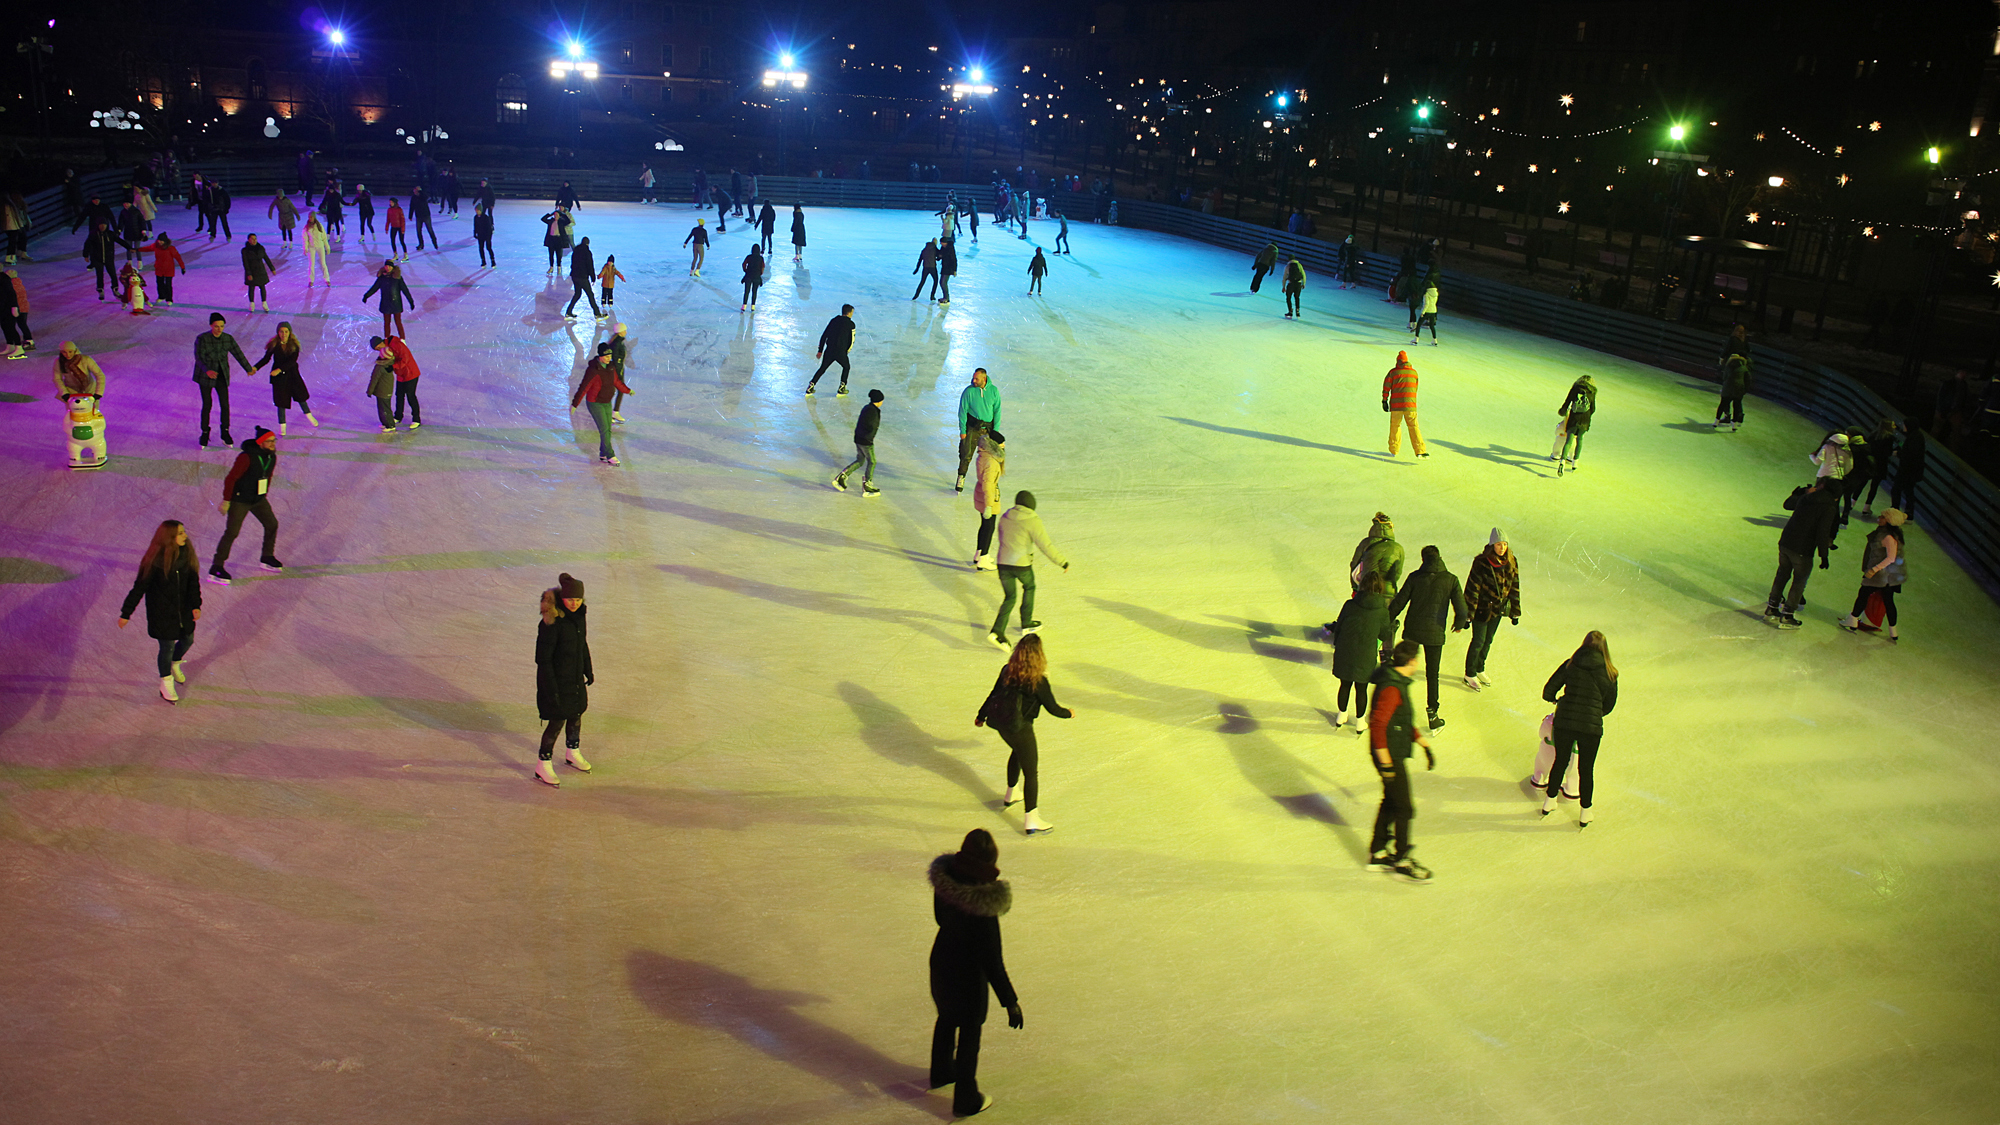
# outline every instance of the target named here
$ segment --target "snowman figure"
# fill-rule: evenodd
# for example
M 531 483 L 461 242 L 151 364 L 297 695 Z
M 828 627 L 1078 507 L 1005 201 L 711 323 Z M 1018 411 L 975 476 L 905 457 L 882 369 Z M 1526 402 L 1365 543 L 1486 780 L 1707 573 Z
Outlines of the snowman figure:
M 66 425 L 70 469 L 99 469 L 108 461 L 108 450 L 106 444 L 106 421 L 98 407 L 99 397 L 85 394 L 72 394 L 63 396 L 67 406 Z

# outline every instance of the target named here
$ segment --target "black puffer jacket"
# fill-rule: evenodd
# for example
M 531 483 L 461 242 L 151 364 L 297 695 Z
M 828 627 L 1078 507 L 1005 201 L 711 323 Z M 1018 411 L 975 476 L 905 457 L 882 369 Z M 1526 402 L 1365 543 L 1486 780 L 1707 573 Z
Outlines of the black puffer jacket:
M 1554 726 L 1561 729 L 1590 733 L 1602 733 L 1604 716 L 1612 712 L 1617 702 L 1618 682 L 1609 676 L 1602 654 L 1593 649 L 1585 649 L 1560 666 L 1545 685 L 1543 699 L 1556 704 Z
M 988 987 L 997 994 L 1003 1006 L 1012 1007 L 1019 1002 L 1004 965 L 999 918 L 1011 909 L 1011 888 L 1007 882 L 997 879 L 981 882 L 963 882 L 954 870 L 954 856 L 948 853 L 933 860 L 927 874 L 934 892 L 933 907 L 938 930 L 929 958 L 930 991 L 940 1017 L 973 1025 L 984 1021 L 988 1008 Z
M 183 562 L 177 551 L 174 561 L 165 569 L 146 567 L 140 571 L 131 590 L 124 600 L 120 615 L 121 619 L 129 619 L 140 600 L 145 600 L 148 635 L 156 639 L 176 639 L 195 626 L 193 611 L 201 609 L 202 601 L 197 568 Z
M 588 709 L 587 683 L 595 678 L 588 643 L 585 605 L 572 612 L 563 612 L 552 621 L 539 624 L 536 648 L 538 710 L 543 721 L 580 716 Z
M 1418 570 L 1408 577 L 1388 607 L 1392 617 L 1406 613 L 1402 638 L 1426 645 L 1443 645 L 1447 632 L 1447 613 L 1451 615 L 1450 628 L 1454 630 L 1466 628 L 1468 609 L 1458 578 L 1447 569 L 1441 559 L 1426 559 Z

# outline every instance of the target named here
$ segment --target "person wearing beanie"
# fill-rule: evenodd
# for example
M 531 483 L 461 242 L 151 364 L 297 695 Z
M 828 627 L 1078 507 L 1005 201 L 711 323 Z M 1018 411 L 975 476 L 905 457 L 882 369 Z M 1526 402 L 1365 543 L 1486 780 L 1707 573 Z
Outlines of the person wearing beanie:
M 1584 436 L 1590 426 L 1597 398 L 1597 390 L 1591 376 L 1587 374 L 1579 377 L 1571 387 L 1557 412 L 1563 418 L 1562 435 L 1556 454 L 1551 458 L 1557 462 L 1558 477 L 1576 469 L 1581 452 Z
M 1521 616 L 1518 563 L 1503 532 L 1497 526 L 1490 532 L 1488 547 L 1471 562 L 1464 591 L 1471 631 L 1466 657 L 1464 683 L 1470 690 L 1477 691 L 1492 683 L 1485 672 L 1487 657 L 1500 622 L 1504 617 L 1518 627 Z
M 710 242 L 709 233 L 705 226 L 705 219 L 699 217 L 696 224 L 690 231 L 683 244 L 684 248 L 692 245 L 692 257 L 689 271 L 691 276 L 699 278 L 706 250 Z
M 154 260 L 155 290 L 157 304 L 168 306 L 173 305 L 173 283 L 176 267 L 183 276 L 186 272 L 186 262 L 168 235 L 160 233 L 152 244 L 144 248 L 152 252 Z
M 379 424 L 383 433 L 395 433 L 394 419 L 391 411 L 391 400 L 396 388 L 395 368 L 396 358 L 394 351 L 379 337 L 374 337 L 371 342 L 375 350 L 372 370 L 365 392 L 376 399 Z
M 979 432 L 998 427 L 1001 419 L 1002 399 L 1000 389 L 990 381 L 987 369 L 981 367 L 975 369 L 968 387 L 961 392 L 957 413 L 960 446 L 955 491 L 962 494 L 966 471 L 975 450 Z
M 1417 411 L 1418 373 L 1410 362 L 1406 351 L 1399 351 L 1395 364 L 1385 377 L 1382 390 L 1382 409 L 1391 415 L 1388 442 L 1389 456 L 1396 457 L 1400 449 L 1400 428 L 1407 425 L 1414 454 L 1417 459 L 1426 459 L 1428 455 L 1418 423 Z
M 610 346 L 609 358 L 612 369 L 620 383 L 624 382 L 627 372 L 628 343 L 627 338 L 627 324 L 620 322 L 615 325 L 613 336 L 608 342 Z M 622 425 L 626 420 L 621 412 L 625 392 L 617 391 L 612 403 L 611 420 L 615 425 Z
M 848 379 L 851 373 L 850 352 L 855 339 L 856 327 L 853 319 L 854 305 L 843 304 L 838 315 L 831 318 L 825 327 L 819 340 L 815 355 L 823 361 L 809 380 L 805 395 L 812 396 L 818 380 L 832 365 L 838 364 L 842 371 L 836 395 L 846 395 Z
M 1036 499 L 1032 491 L 1022 490 L 1015 495 L 1013 506 L 1000 516 L 997 526 L 997 568 L 1004 599 L 989 631 L 989 640 L 1003 650 L 1010 648 L 1005 637 L 1008 619 L 1019 596 L 1021 626 L 1024 633 L 1032 633 L 1042 625 L 1033 615 L 1035 598 L 1034 552 L 1038 548 L 1067 573 L 1070 564 L 1054 546 L 1036 509 Z
M 233 337 L 225 331 L 226 319 L 221 313 L 212 313 L 209 319 L 209 330 L 196 336 L 194 346 L 194 364 L 192 378 L 201 391 L 200 432 L 199 445 L 205 449 L 209 444 L 211 411 L 214 400 L 219 399 L 221 412 L 221 438 L 225 445 L 234 443 L 230 433 L 230 410 L 228 394 L 230 375 L 228 361 L 233 356 L 247 374 L 254 369 Z
M 1417 664 L 1422 660 L 1422 646 L 1407 639 L 1397 644 L 1369 678 L 1374 693 L 1368 714 L 1368 732 L 1371 758 L 1384 788 L 1371 836 L 1367 870 L 1391 872 L 1402 881 L 1422 885 L 1432 878 L 1430 870 L 1414 861 L 1410 824 L 1415 815 L 1408 765 L 1414 745 L 1424 748 L 1428 769 L 1435 770 L 1435 756 L 1426 734 L 1415 725 L 1410 690 Z
M 1838 623 L 1849 632 L 1877 630 L 1876 619 L 1887 624 L 1887 638 L 1893 643 L 1899 640 L 1896 595 L 1901 592 L 1906 576 L 1905 514 L 1891 507 L 1878 515 L 1876 528 L 1868 535 L 1862 559 L 1862 581 L 1850 614 Z M 1871 620 L 1862 621 L 1865 613 Z M 1875 611 L 1879 605 L 1879 617 Z
M 865 465 L 863 487 L 864 496 L 878 496 L 881 490 L 872 483 L 872 475 L 875 464 L 874 441 L 879 428 L 881 412 L 880 405 L 886 398 L 880 389 L 870 389 L 868 404 L 859 412 L 853 435 L 857 457 L 832 478 L 834 488 L 843 492 L 847 490 L 847 477 L 857 468 Z
M 610 439 L 612 402 L 617 393 L 632 393 L 619 376 L 611 361 L 612 346 L 608 341 L 599 344 L 595 355 L 587 366 L 578 388 L 572 397 L 570 408 L 572 413 L 579 404 L 585 404 L 600 435 L 599 463 L 616 466 L 622 463 L 616 455 Z
M 201 614 L 202 599 L 198 571 L 199 563 L 184 525 L 179 520 L 162 521 L 141 561 L 134 585 L 123 601 L 117 626 L 124 629 L 141 600 L 146 603 L 147 634 L 159 643 L 157 667 L 161 697 L 171 704 L 178 701 L 175 684 L 187 682 L 183 664 Z
M 1818 552 L 1820 570 L 1828 568 L 1838 514 L 1840 483 L 1823 477 L 1795 490 L 1783 503 L 1784 508 L 1793 512 L 1781 533 L 1779 543 L 1780 559 L 1764 612 L 1766 622 L 1782 629 L 1797 629 L 1801 624 L 1796 616 L 1811 572 L 1811 555 Z
M 1387 579 L 1380 573 L 1370 573 L 1342 607 L 1337 621 L 1326 626 L 1334 645 L 1331 672 L 1339 683 L 1337 706 L 1340 716 L 1334 725 L 1337 731 L 1346 725 L 1349 696 L 1353 697 L 1353 728 L 1356 735 L 1365 734 L 1370 679 L 1395 642 L 1396 622 L 1390 614 Z
M 1468 608 L 1458 579 L 1446 567 L 1436 546 L 1427 545 L 1421 550 L 1421 565 L 1403 584 L 1390 603 L 1389 612 L 1392 619 L 1408 611 L 1404 619 L 1403 640 L 1416 642 L 1423 646 L 1426 666 L 1428 727 L 1434 732 L 1446 724 L 1439 714 L 1440 705 L 1438 680 L 1449 612 L 1451 632 L 1463 631 L 1467 626 Z
M 405 333 L 402 317 L 405 308 L 415 309 L 414 297 L 395 262 L 386 259 L 378 269 L 374 282 L 361 299 L 364 303 L 379 292 L 378 309 L 382 318 L 382 336 L 386 338 L 401 338 Z
M 1011 909 L 1011 887 L 998 877 L 997 844 L 985 829 L 974 829 L 966 834 L 958 852 L 939 855 L 929 865 L 927 876 L 933 891 L 933 916 L 938 929 L 929 957 L 929 987 L 936 1011 L 928 1084 L 932 1090 L 953 1085 L 953 1114 L 958 1117 L 972 1116 L 992 1106 L 994 1100 L 977 1088 L 977 1068 L 982 1029 L 988 1010 L 988 990 L 996 995 L 1007 1012 L 1010 1028 L 1021 1029 L 1025 1023 L 1021 1005 L 1004 963 L 999 919 Z
M 253 368 L 253 372 L 270 365 L 272 394 L 278 417 L 280 436 L 287 434 L 286 411 L 295 403 L 315 429 L 320 425 L 309 404 L 309 392 L 300 374 L 299 363 L 302 348 L 288 321 L 279 323 L 276 333 L 267 343 L 263 356 Z
M 252 439 L 242 443 L 241 452 L 225 479 L 219 511 L 227 517 L 224 533 L 218 543 L 208 573 L 210 580 L 221 585 L 230 585 L 232 578 L 225 565 L 246 516 L 254 516 L 264 529 L 260 561 L 264 569 L 275 572 L 284 569 L 274 552 L 279 523 L 269 503 L 269 492 L 275 474 L 277 433 L 258 426 Z
M 1001 509 L 1000 477 L 1005 474 L 1005 438 L 997 430 L 982 431 L 975 467 L 975 488 L 973 505 L 980 518 L 973 566 L 975 570 L 991 570 L 997 568 L 990 549 Z
M 615 283 L 626 279 L 615 265 L 615 255 L 607 255 L 604 265 L 598 272 L 598 279 L 600 283 L 600 296 L 606 317 L 611 312 L 615 299 Z
M 1357 545 L 1350 559 L 1349 575 L 1351 591 L 1359 590 L 1365 577 L 1370 573 L 1383 575 L 1389 594 L 1400 587 L 1406 557 L 1404 549 L 1397 540 L 1393 520 L 1385 513 L 1379 511 L 1372 516 L 1369 532 Z
M 594 672 L 588 642 L 584 583 L 565 572 L 559 576 L 558 586 L 542 591 L 535 655 L 537 674 L 537 709 L 545 727 L 541 737 L 535 775 L 538 781 L 554 787 L 561 787 L 552 765 L 554 743 L 559 729 L 565 731 L 566 763 L 580 772 L 590 772 L 592 767 L 580 752 L 581 721 L 588 705 L 588 687 L 594 684 Z

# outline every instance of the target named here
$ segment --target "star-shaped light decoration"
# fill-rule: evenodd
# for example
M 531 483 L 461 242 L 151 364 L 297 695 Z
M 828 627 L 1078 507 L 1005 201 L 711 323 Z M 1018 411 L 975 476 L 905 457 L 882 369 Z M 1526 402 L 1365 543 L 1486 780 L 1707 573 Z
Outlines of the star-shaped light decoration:
M 1843 173 L 1836 177 L 1839 186 L 1845 187 L 1850 183 L 1852 178 L 1847 174 Z
M 1761 142 L 1766 139 L 1766 134 L 1762 132 L 1755 133 L 1754 140 Z
M 1760 214 L 1757 212 L 1750 212 L 1746 214 L 1746 219 L 1751 223 L 1757 223 L 1760 219 Z
M 1992 277 L 1992 282 L 1996 288 L 2000 288 L 2000 272 L 1996 272 Z
M 1528 172 L 1533 173 L 1538 172 L 1538 164 L 1530 164 L 1528 167 Z
M 1844 146 L 1835 146 L 1833 151 L 1836 156 L 1844 155 Z
M 1574 96 L 1570 94 L 1564 94 L 1559 97 L 1559 104 L 1565 107 L 1571 107 L 1574 103 Z
M 1568 213 L 1572 207 L 1568 201 L 1563 201 L 1558 203 L 1558 213 Z M 2000 285 L 2000 281 L 1996 281 L 1996 285 Z
M 1882 128 L 1882 122 L 1878 121 L 1871 121 L 1867 127 L 1868 131 L 1873 132 L 1879 132 Z

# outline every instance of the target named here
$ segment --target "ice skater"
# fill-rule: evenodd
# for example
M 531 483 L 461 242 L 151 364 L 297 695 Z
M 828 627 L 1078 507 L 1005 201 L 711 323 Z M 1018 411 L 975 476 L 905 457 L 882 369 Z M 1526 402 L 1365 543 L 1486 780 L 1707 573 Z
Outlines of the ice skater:
M 1353 699 L 1353 731 L 1357 736 L 1366 733 L 1369 681 L 1375 670 L 1386 658 L 1395 640 L 1396 623 L 1389 611 L 1389 589 L 1384 574 L 1370 573 L 1363 578 L 1360 588 L 1343 604 L 1336 623 L 1330 626 L 1334 647 L 1331 671 L 1339 683 L 1335 729 L 1340 731 L 1349 721 L 1347 716 L 1350 694 Z
M 989 987 L 1006 1009 L 1010 1028 L 1024 1028 L 1024 1014 L 1004 964 L 999 919 L 1011 909 L 1011 886 L 998 878 L 997 845 L 986 829 L 974 829 L 967 833 L 958 852 L 938 856 L 929 865 L 928 878 L 934 892 L 933 915 L 938 929 L 929 957 L 929 987 L 936 1011 L 928 1081 L 931 1090 L 954 1085 L 952 1110 L 955 1117 L 971 1117 L 992 1106 L 994 1099 L 978 1090 L 977 1071 L 982 1029 L 987 1015 Z
M 1448 570 L 1436 545 L 1427 545 L 1420 551 L 1420 566 L 1404 582 L 1389 604 L 1391 618 L 1403 615 L 1403 640 L 1416 642 L 1423 646 L 1426 666 L 1428 730 L 1435 731 L 1446 725 L 1440 714 L 1439 678 L 1449 612 L 1451 634 L 1467 629 L 1468 608 L 1459 579 Z
M 939 255 L 938 240 L 934 238 L 929 240 L 921 251 L 911 275 L 919 275 L 919 282 L 910 300 L 917 301 L 922 296 L 926 282 L 931 285 L 930 301 L 934 304 L 937 298 L 939 277 L 938 266 Z
M 1382 409 L 1390 414 L 1388 451 L 1391 458 L 1397 457 L 1400 449 L 1400 428 L 1407 426 L 1416 459 L 1428 459 L 1427 449 L 1418 424 L 1417 399 L 1419 376 L 1404 351 L 1398 351 L 1396 363 L 1385 377 L 1382 390 Z
M 947 236 L 942 239 L 939 245 L 939 283 L 942 291 L 938 304 L 947 305 L 951 302 L 950 283 L 957 271 L 958 263 L 954 237 Z
M 1388 871 L 1407 883 L 1424 884 L 1432 878 L 1431 871 L 1414 860 L 1411 825 L 1415 812 L 1408 767 L 1414 745 L 1423 747 L 1428 769 L 1435 770 L 1435 756 L 1426 734 L 1415 725 L 1410 689 L 1417 665 L 1423 659 L 1421 646 L 1406 639 L 1395 646 L 1388 657 L 1369 677 L 1373 692 L 1368 721 L 1371 754 L 1384 791 L 1371 835 L 1369 871 Z
M 302 238 L 308 264 L 308 288 L 313 287 L 315 274 L 330 288 L 329 243 L 328 236 L 317 212 L 308 214 Z M 392 220 L 396 215 L 392 208 Z M 392 228 L 392 233 L 398 228 Z
M 226 562 L 246 516 L 254 516 L 262 526 L 263 534 L 260 562 L 265 571 L 282 572 L 283 564 L 275 557 L 275 544 L 280 524 L 269 502 L 269 492 L 275 475 L 277 434 L 258 425 L 252 439 L 243 442 L 238 457 L 225 479 L 219 511 L 226 516 L 226 524 L 207 573 L 210 581 L 229 586 L 233 578 L 226 569 Z
M 492 214 L 483 204 L 475 205 L 472 230 L 479 257 L 480 266 L 497 266 L 497 258 L 493 250 L 494 220 Z
M 579 385 L 572 397 L 570 408 L 573 413 L 579 404 L 585 404 L 600 437 L 599 463 L 616 467 L 623 463 L 616 455 L 611 438 L 612 426 L 611 415 L 614 396 L 619 393 L 632 394 L 610 362 L 611 343 L 605 342 L 598 345 L 595 355 L 587 366 Z
M 1916 503 L 1915 490 L 1925 477 L 1927 456 L 1927 440 L 1923 430 L 1906 421 L 1899 425 L 1902 436 L 1896 455 L 1894 471 L 1890 479 L 1890 496 L 1892 506 L 1906 514 L 1906 519 L 1913 521 Z
M 590 239 L 586 236 L 577 242 L 571 255 L 569 276 L 573 288 L 572 295 L 564 313 L 565 320 L 575 320 L 574 310 L 579 299 L 588 301 L 595 320 L 606 320 L 609 314 L 599 307 L 591 286 L 598 278 L 593 252 L 590 246 Z
M 753 245 L 741 263 L 743 291 L 740 311 L 755 311 L 758 293 L 764 277 L 765 261 L 760 247 Z
M 627 374 L 627 365 L 629 350 L 627 337 L 628 327 L 624 322 L 615 325 L 612 335 L 608 342 L 610 346 L 609 359 L 617 383 L 623 383 Z M 625 391 L 618 391 L 613 399 L 611 417 L 613 424 L 623 425 L 626 420 L 622 414 L 622 407 Z
M 683 244 L 684 248 L 692 247 L 691 263 L 689 268 L 690 276 L 699 278 L 706 250 L 710 242 L 710 237 L 705 225 L 705 218 L 698 218 L 696 224 L 690 231 Z
M 120 271 L 117 296 L 128 309 L 129 315 L 152 315 L 147 308 L 147 298 L 144 278 L 136 262 L 127 261 Z
M 759 232 L 759 244 L 767 256 L 774 256 L 774 237 L 776 218 L 775 208 L 769 200 L 764 200 L 756 222 Z
M 1288 261 L 1283 273 L 1282 286 L 1286 304 L 1286 318 L 1302 318 L 1302 293 L 1306 283 L 1306 274 L 1300 260 L 1293 258 Z
M 1070 254 L 1068 239 L 1068 225 L 1066 217 L 1061 210 L 1057 210 L 1053 216 L 1059 221 L 1058 235 L 1055 241 L 1055 253 L 1065 255 Z
M 1466 657 L 1464 682 L 1466 687 L 1476 692 L 1492 683 L 1484 670 L 1492 642 L 1504 617 L 1518 627 L 1521 615 L 1519 571 L 1518 563 L 1505 536 L 1497 526 L 1490 532 L 1488 545 L 1470 564 L 1464 591 L 1471 631 Z
M 1730 432 L 1738 431 L 1743 421 L 1743 399 L 1750 390 L 1752 381 L 1752 361 L 1745 354 L 1731 354 L 1723 359 L 1720 365 L 1721 378 L 1719 398 L 1713 425 L 1719 431 L 1726 426 Z
M 413 431 L 422 426 L 418 387 L 422 371 L 403 338 L 393 335 L 386 337 L 371 337 L 370 346 L 379 349 L 387 349 L 392 359 L 396 382 L 394 390 L 395 403 L 393 418 L 398 424 L 402 421 L 406 403 L 409 409 L 411 420 L 409 428 Z
M 379 293 L 378 308 L 382 318 L 382 336 L 386 338 L 399 338 L 405 335 L 402 320 L 402 312 L 407 307 L 414 308 L 414 299 L 394 260 L 385 259 L 379 268 L 374 282 L 360 300 L 364 303 Z
M 406 216 L 397 198 L 392 197 L 385 212 L 384 223 L 390 243 L 391 256 L 403 260 L 408 260 L 408 247 L 406 235 Z
M 562 266 L 564 253 L 570 248 L 572 227 L 568 212 L 558 207 L 540 218 L 545 224 L 544 245 L 548 252 L 549 264 L 547 274 L 552 275 Z
M 253 369 L 253 373 L 269 365 L 272 369 L 270 378 L 273 398 L 279 424 L 278 431 L 281 436 L 288 434 L 286 411 L 295 404 L 315 429 L 320 425 L 310 406 L 309 393 L 300 373 L 301 344 L 288 321 L 278 323 L 276 332 L 267 343 L 263 355 Z
M 801 204 L 795 203 L 791 221 L 791 241 L 794 248 L 794 262 L 802 261 L 803 252 L 807 245 L 806 225 Z
M 420 186 L 413 189 L 410 210 L 416 234 L 417 250 L 425 249 L 425 234 L 429 235 L 431 250 L 440 249 L 439 240 L 433 224 L 433 215 L 428 193 Z
M 886 397 L 880 389 L 870 389 L 868 404 L 859 412 L 853 434 L 857 457 L 832 478 L 833 487 L 840 491 L 847 491 L 847 477 L 858 468 L 864 469 L 863 493 L 870 497 L 880 495 L 881 490 L 873 484 L 872 477 L 876 462 L 874 445 L 881 418 L 881 404 Z
M 184 659 L 191 646 L 202 607 L 198 559 L 182 522 L 168 519 L 158 526 L 142 559 L 133 585 L 122 604 L 117 627 L 124 629 L 141 600 L 145 601 L 147 634 L 158 643 L 157 667 L 160 697 L 171 704 L 179 701 L 175 684 L 186 682 Z
M 99 364 L 91 357 L 80 350 L 74 341 L 64 341 L 60 346 L 54 365 L 53 380 L 59 399 L 72 395 L 86 395 L 100 399 L 104 396 L 106 383 L 104 374 Z
M 1049 267 L 1041 248 L 1037 247 L 1034 255 L 1027 267 L 1027 272 L 1029 279 L 1029 294 L 1034 295 L 1042 293 L 1043 280 L 1049 271 Z
M 1253 294 L 1260 292 L 1263 279 L 1277 268 L 1278 248 L 1275 242 L 1271 242 L 1257 254 L 1253 261 L 1253 274 L 1249 289 Z
M 1431 333 L 1433 346 L 1438 346 L 1436 330 L 1438 310 L 1439 290 L 1435 280 L 1437 275 L 1433 273 L 1426 279 L 1417 311 L 1417 318 L 1412 327 L 1412 344 L 1419 344 L 1421 334 L 1424 328 L 1428 327 Z
M 6 357 L 11 360 L 25 359 L 28 352 L 36 347 L 28 319 L 30 305 L 25 286 L 16 268 L 10 267 L 4 270 L 4 280 L 0 280 L 0 329 L 4 329 L 5 340 L 10 347 Z
M 1898 642 L 1898 616 L 1895 598 L 1902 590 L 1906 577 L 1905 515 L 1895 508 L 1888 508 L 1877 517 L 1877 527 L 1868 535 L 1862 558 L 1862 580 L 1850 614 L 1838 623 L 1849 632 L 1877 630 L 1876 613 L 1879 607 L 1879 618 L 1887 627 L 1887 638 L 1893 643 Z
M 161 233 L 147 249 L 153 253 L 156 303 L 167 306 L 173 306 L 175 269 L 183 276 L 186 272 L 186 262 L 168 235 Z
M 1006 787 L 1002 797 L 1002 809 L 1016 804 L 1018 788 L 1024 805 L 1023 830 L 1029 836 L 1050 832 L 1056 827 L 1039 816 L 1038 751 L 1034 722 L 1043 709 L 1061 719 L 1073 718 L 1074 712 L 1056 703 L 1047 674 L 1047 662 L 1041 637 L 1031 633 L 1018 641 L 975 717 L 975 726 L 990 726 L 1011 750 L 1006 767 Z
M 555 739 L 560 729 L 565 735 L 567 765 L 586 774 L 593 768 L 580 752 L 581 722 L 588 705 L 588 687 L 594 684 L 594 671 L 588 641 L 584 584 L 567 573 L 562 573 L 556 586 L 541 592 L 535 656 L 538 713 L 544 724 L 535 773 L 537 780 L 553 787 L 561 787 L 552 763 Z
M 372 193 L 363 185 L 357 185 L 353 202 L 356 210 L 358 221 L 358 241 L 365 239 L 377 233 L 374 226 L 375 210 Z
M 1576 469 L 1584 438 L 1590 427 L 1597 399 L 1597 389 L 1591 376 L 1586 374 L 1579 377 L 1571 387 L 1557 412 L 1563 418 L 1562 435 L 1555 458 L 1558 476 Z
M 850 352 L 856 336 L 856 325 L 852 318 L 855 306 L 843 303 L 838 315 L 829 319 L 818 342 L 816 357 L 821 359 L 821 363 L 810 379 L 804 395 L 813 396 L 818 379 L 834 364 L 838 364 L 842 372 L 836 394 L 845 396 L 851 371 Z
M 293 242 L 293 232 L 298 220 L 298 209 L 282 188 L 276 191 L 271 202 L 267 207 L 267 218 L 275 218 L 280 228 L 282 242 Z
M 1043 624 L 1034 617 L 1035 588 L 1034 559 L 1037 548 L 1066 573 L 1071 565 L 1054 546 L 1038 513 L 1036 499 L 1032 491 L 1022 490 L 1015 495 L 1014 505 L 1001 515 L 996 530 L 996 550 L 998 575 L 1004 598 L 989 631 L 989 641 L 1002 650 L 1009 648 L 1006 638 L 1007 621 L 1019 597 L 1020 622 L 1023 633 L 1033 633 Z
M 1555 704 L 1553 736 L 1557 754 L 1548 774 L 1539 816 L 1545 819 L 1554 811 L 1573 755 L 1576 759 L 1580 829 L 1592 822 L 1594 767 L 1603 735 L 1603 719 L 1615 709 L 1618 693 L 1618 672 L 1608 650 L 1608 643 L 1602 631 L 1590 630 L 1577 651 L 1557 669 L 1544 686 L 1543 700 Z
M 998 431 L 988 430 L 980 433 L 975 468 L 975 484 L 973 506 L 980 519 L 977 531 L 975 554 L 972 565 L 975 570 L 994 570 L 997 565 L 993 560 L 992 543 L 1001 507 L 1000 479 L 1005 473 L 1005 438 Z
M 642 171 L 639 177 L 640 190 L 639 195 L 639 202 L 643 204 L 657 204 L 657 198 L 655 187 L 655 175 L 649 164 L 642 162 Z
M 1355 287 L 1357 277 L 1364 261 L 1362 253 L 1354 241 L 1353 235 L 1348 235 L 1337 251 L 1338 256 L 1336 269 L 1342 289 L 1351 289 Z
M 118 241 L 108 224 L 100 221 L 86 238 L 82 253 L 87 264 L 95 273 L 97 294 L 100 300 L 104 300 L 107 282 L 116 293 L 118 266 Z
M 1000 390 L 991 381 L 986 368 L 976 368 L 969 385 L 962 391 L 958 406 L 959 453 L 955 492 L 963 493 L 967 467 L 976 449 L 979 432 L 998 427 L 1000 420 L 1002 401 Z
M 391 401 L 396 387 L 395 368 L 395 354 L 377 336 L 371 372 L 365 392 L 376 400 L 378 419 L 382 433 L 395 433 L 394 420 L 391 411 Z
M 1811 555 L 1818 552 L 1820 570 L 1829 568 L 1829 556 L 1838 517 L 1839 482 L 1818 477 L 1810 485 L 1795 489 L 1784 502 L 1784 508 L 1793 512 L 1781 533 L 1779 543 L 1779 563 L 1764 612 L 1765 621 L 1782 629 L 1795 629 L 1802 626 L 1796 615 L 1811 573 Z
M 225 445 L 234 444 L 230 434 L 230 411 L 228 393 L 230 378 L 229 359 L 233 356 L 246 374 L 254 369 L 233 337 L 225 331 L 226 319 L 221 313 L 212 313 L 209 319 L 209 330 L 195 337 L 193 379 L 201 391 L 200 432 L 199 445 L 205 449 L 209 444 L 212 402 L 219 398 L 221 411 L 221 439 Z

